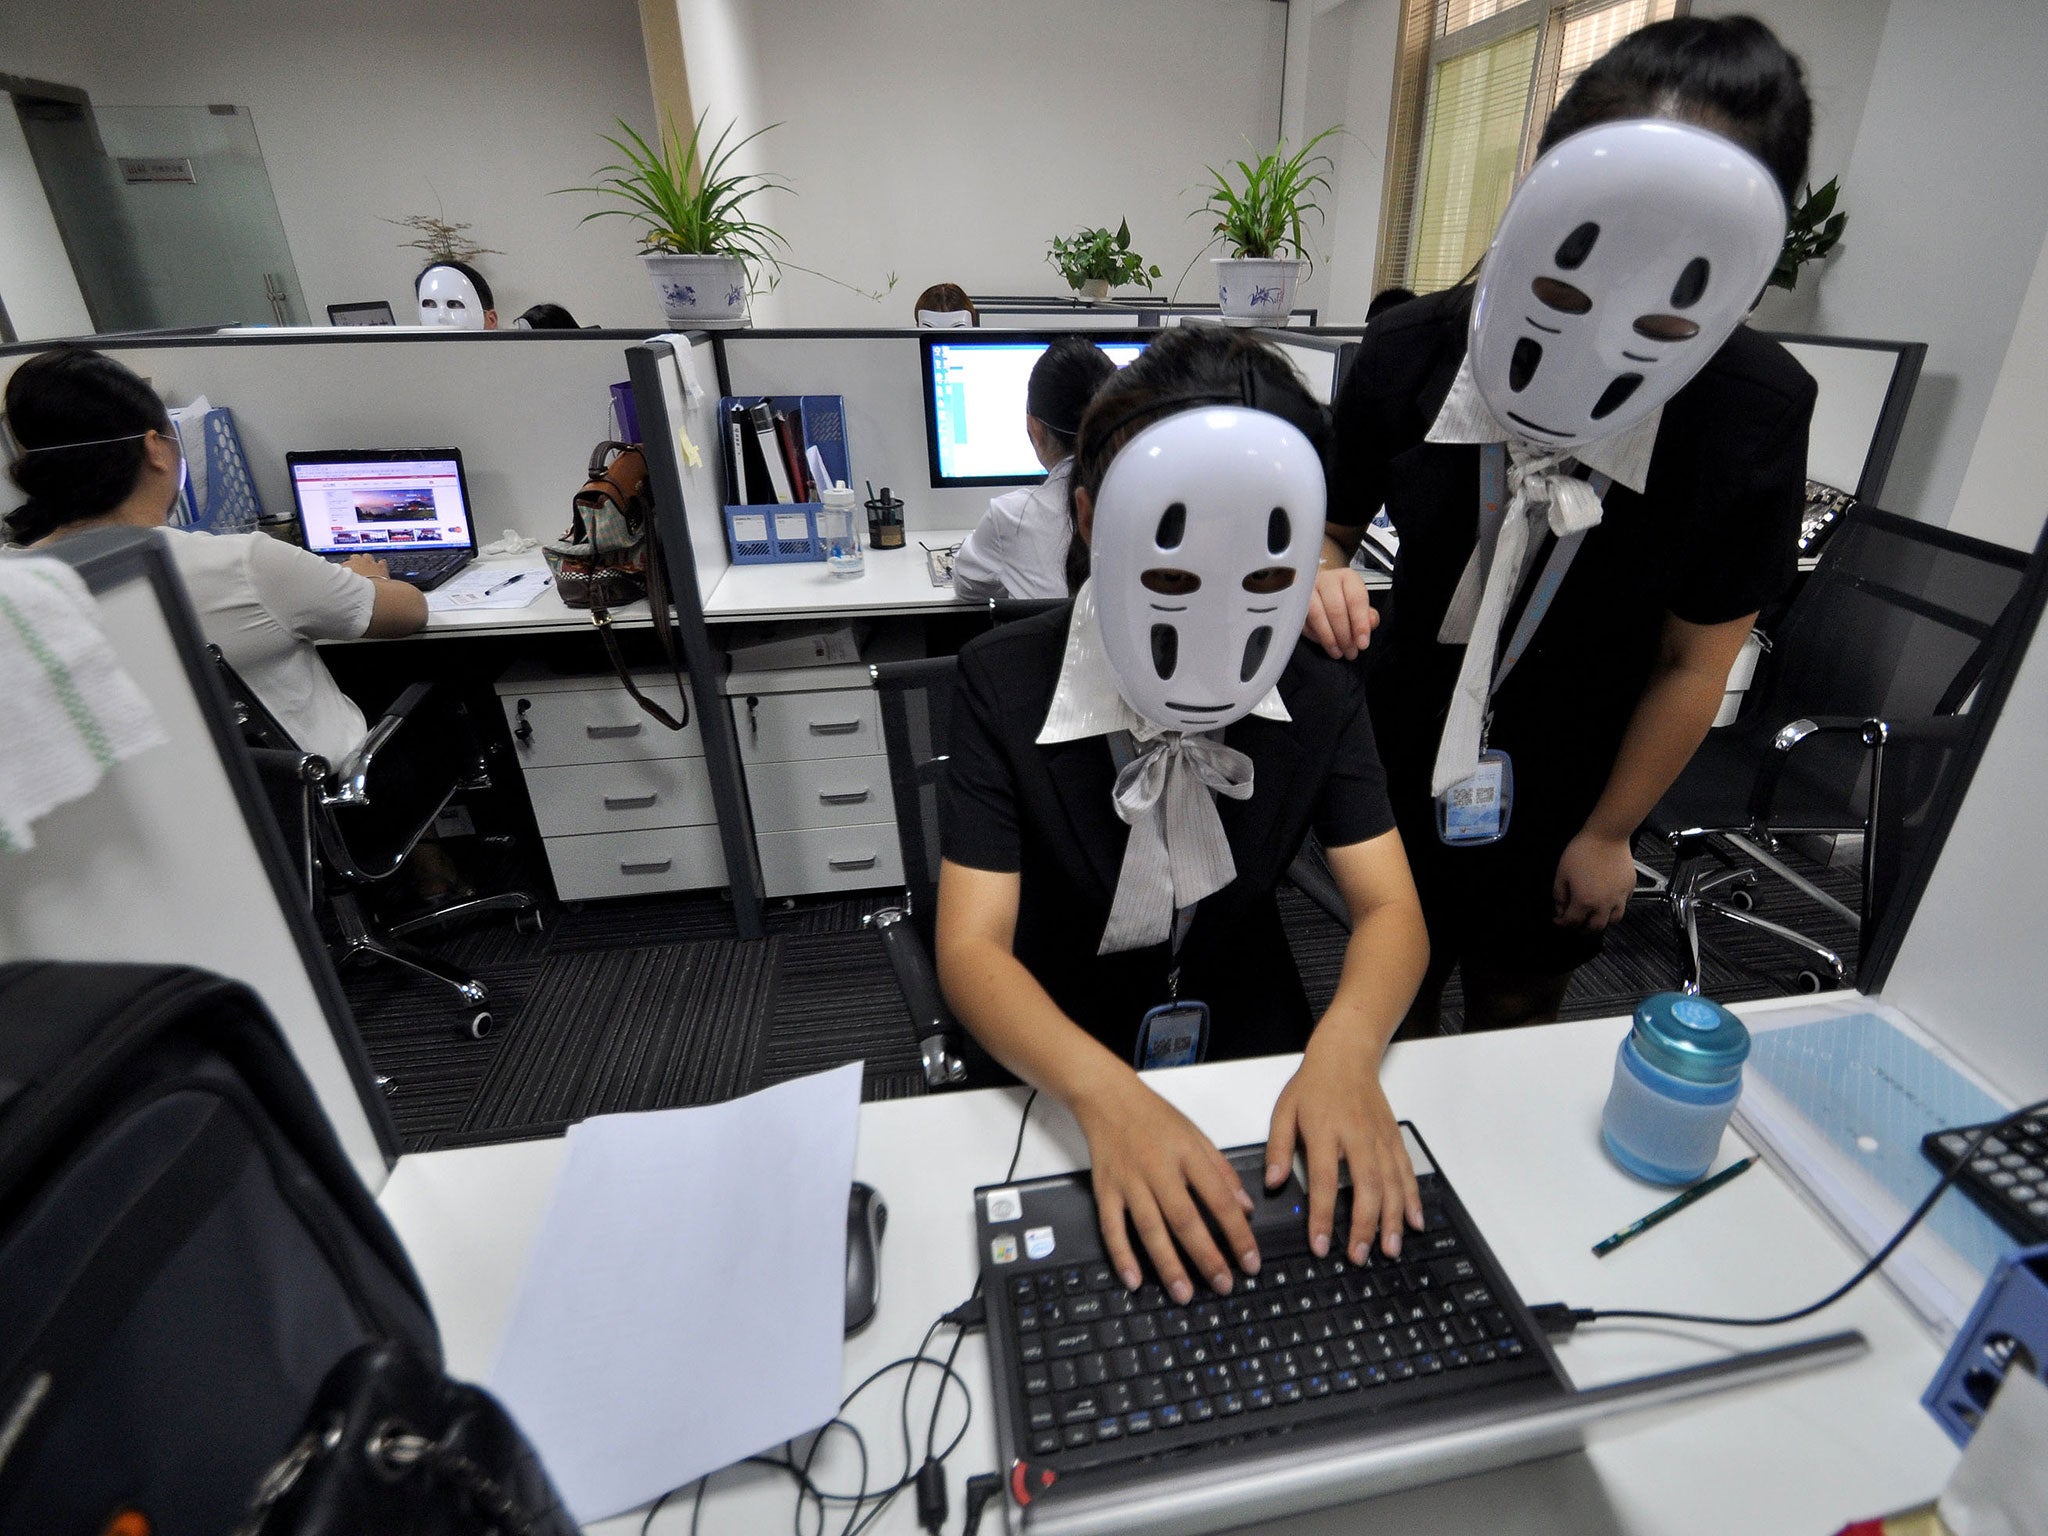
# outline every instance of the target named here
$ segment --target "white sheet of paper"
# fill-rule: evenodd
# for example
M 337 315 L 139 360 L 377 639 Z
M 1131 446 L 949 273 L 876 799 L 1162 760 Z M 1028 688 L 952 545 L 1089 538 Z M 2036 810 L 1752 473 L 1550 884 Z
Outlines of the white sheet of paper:
M 543 559 L 537 556 L 514 564 L 509 562 L 473 563 L 425 595 L 430 611 L 455 611 L 485 609 L 514 609 L 526 607 L 552 584 L 552 576 Z
M 533 1441 L 574 1517 L 587 1523 L 633 1508 L 721 1467 L 817 1427 L 837 1410 L 842 1384 L 846 1210 L 856 1139 L 861 1070 L 857 1063 L 714 1106 L 594 1117 L 571 1127 L 560 1174 L 488 1382 Z

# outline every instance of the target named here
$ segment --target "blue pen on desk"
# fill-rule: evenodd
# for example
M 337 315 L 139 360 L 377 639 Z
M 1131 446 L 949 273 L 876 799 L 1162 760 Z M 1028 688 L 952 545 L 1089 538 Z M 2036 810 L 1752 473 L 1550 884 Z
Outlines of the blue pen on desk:
M 1597 1257 L 1602 1257 L 1627 1241 L 1733 1180 L 1759 1159 L 1753 1155 L 1731 1165 L 1719 1173 L 1689 1188 L 1672 1200 L 1635 1222 L 1593 1245 L 1592 1252 Z
M 492 595 L 525 579 L 527 573 L 521 572 L 509 577 L 506 581 L 485 589 L 485 595 Z

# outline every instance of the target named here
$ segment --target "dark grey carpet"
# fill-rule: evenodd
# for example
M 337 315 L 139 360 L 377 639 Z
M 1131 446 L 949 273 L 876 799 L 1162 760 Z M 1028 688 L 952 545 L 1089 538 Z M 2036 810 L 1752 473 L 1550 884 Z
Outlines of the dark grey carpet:
M 886 898 L 808 899 L 770 910 L 767 940 L 751 944 L 734 939 L 729 904 L 716 894 L 591 904 L 580 911 L 550 910 L 543 932 L 525 935 L 498 918 L 432 940 L 435 950 L 489 985 L 498 1031 L 480 1042 L 467 1038 L 447 990 L 383 967 L 353 967 L 343 978 L 374 1066 L 392 1080 L 391 1106 L 408 1150 L 552 1134 L 587 1114 L 714 1102 L 799 1075 L 862 1059 L 865 1098 L 902 1097 L 924 1091 L 909 1019 L 878 941 L 859 919 Z M 1598 958 L 1577 973 L 1563 1011 L 1568 1018 L 1626 1014 L 1643 995 L 1679 984 L 1681 944 L 1660 903 L 1638 900 Z M 1706 993 L 1727 1002 L 1796 992 L 1804 958 L 1767 936 L 1732 924 L 1709 922 Z M 1282 914 L 1313 1005 L 1320 1011 L 1334 990 L 1346 938 L 1344 930 L 1291 887 L 1282 887 Z M 1835 944 L 1854 969 L 1855 935 L 1848 925 L 1774 879 L 1759 884 L 1756 910 Z M 1825 889 L 1855 905 L 1856 873 L 1799 865 Z M 1455 977 L 1445 995 L 1445 1028 L 1456 1028 L 1463 1005 Z M 1638 852 L 1657 863 L 1662 850 L 1646 844 Z

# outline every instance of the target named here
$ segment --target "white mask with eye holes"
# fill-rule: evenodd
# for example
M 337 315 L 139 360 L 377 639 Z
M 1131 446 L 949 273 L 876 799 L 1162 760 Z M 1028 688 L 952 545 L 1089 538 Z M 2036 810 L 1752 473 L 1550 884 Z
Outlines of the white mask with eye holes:
M 1274 414 L 1224 404 L 1181 411 L 1138 432 L 1116 453 L 1095 499 L 1091 540 L 1092 583 L 1105 653 L 1125 702 L 1152 724 L 1171 731 L 1200 732 L 1221 728 L 1251 712 L 1277 683 L 1304 625 L 1323 539 L 1326 485 L 1318 453 L 1302 431 Z
M 417 286 L 417 295 L 420 323 L 427 326 L 472 330 L 486 329 L 486 307 L 474 284 L 461 272 L 446 266 L 433 266 L 424 271 Z
M 1508 204 L 1478 278 L 1471 314 L 1469 355 L 1477 389 L 1498 422 L 1525 442 L 1543 447 L 1572 448 L 1612 436 L 1648 417 L 1703 368 L 1752 307 L 1775 264 L 1786 230 L 1786 205 L 1772 173 L 1745 149 L 1705 129 L 1663 120 L 1636 120 L 1599 126 L 1571 136 L 1541 156 Z

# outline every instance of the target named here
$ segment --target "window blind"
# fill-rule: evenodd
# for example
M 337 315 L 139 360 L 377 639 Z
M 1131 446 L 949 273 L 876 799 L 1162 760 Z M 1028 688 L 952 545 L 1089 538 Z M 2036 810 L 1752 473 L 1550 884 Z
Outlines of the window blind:
M 1518 174 L 1540 29 L 1533 27 L 1446 59 L 1433 67 L 1411 262 L 1412 286 L 1419 292 L 1433 292 L 1456 283 L 1483 255 Z

